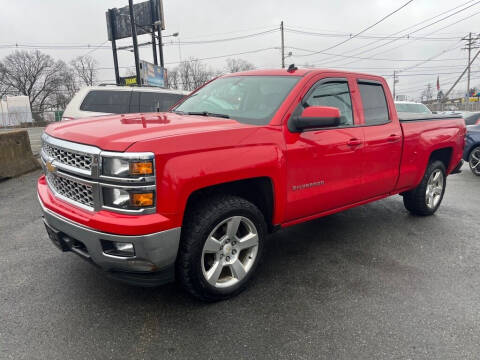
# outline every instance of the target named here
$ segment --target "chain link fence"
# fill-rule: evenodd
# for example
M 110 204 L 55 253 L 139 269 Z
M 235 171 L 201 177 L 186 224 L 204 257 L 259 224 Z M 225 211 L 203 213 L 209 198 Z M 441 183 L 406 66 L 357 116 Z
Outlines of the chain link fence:
M 50 111 L 34 112 L 36 111 L 28 112 L 0 112 L 0 129 L 16 128 L 37 127 L 43 127 L 53 122 L 60 121 L 63 114 L 63 110 L 48 110 Z
M 480 112 L 480 102 L 455 102 L 453 103 L 437 103 L 425 104 L 432 112 L 455 111 Z

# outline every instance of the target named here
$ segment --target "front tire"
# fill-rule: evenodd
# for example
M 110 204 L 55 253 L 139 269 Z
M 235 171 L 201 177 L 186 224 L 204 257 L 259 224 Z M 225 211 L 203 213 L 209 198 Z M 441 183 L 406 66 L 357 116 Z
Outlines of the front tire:
M 446 172 L 444 164 L 440 161 L 434 161 L 429 164 L 421 182 L 416 188 L 404 193 L 403 200 L 405 208 L 413 214 L 423 216 L 433 215 L 439 207 L 443 198 L 446 186 Z
M 195 297 L 204 301 L 214 301 L 223 300 L 236 295 L 245 289 L 256 269 L 261 258 L 266 231 L 266 225 L 262 212 L 252 203 L 242 198 L 228 195 L 221 195 L 199 202 L 187 213 L 182 230 L 182 237 L 176 267 L 177 277 L 184 288 Z
M 480 146 L 476 146 L 471 152 L 469 156 L 469 165 L 471 170 L 474 175 L 479 176 L 480 176 Z

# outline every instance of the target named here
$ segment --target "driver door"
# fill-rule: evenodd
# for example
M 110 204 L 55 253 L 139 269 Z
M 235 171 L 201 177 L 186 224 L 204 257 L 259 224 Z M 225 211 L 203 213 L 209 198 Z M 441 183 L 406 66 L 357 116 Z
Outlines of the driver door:
M 286 220 L 290 221 L 339 208 L 361 200 L 361 186 L 363 171 L 363 158 L 364 146 L 363 129 L 357 126 L 360 120 L 351 97 L 349 81 L 345 78 L 324 78 L 314 83 L 306 93 L 294 112 L 292 116 L 300 116 L 304 108 L 311 106 L 329 106 L 340 109 L 341 120 L 339 126 L 319 129 L 312 129 L 297 133 L 286 130 L 287 162 L 287 199 Z

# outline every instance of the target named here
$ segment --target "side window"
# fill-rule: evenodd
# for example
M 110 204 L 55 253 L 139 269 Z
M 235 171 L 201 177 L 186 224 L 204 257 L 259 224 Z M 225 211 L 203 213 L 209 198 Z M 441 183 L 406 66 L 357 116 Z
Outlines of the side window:
M 314 89 L 303 101 L 303 105 L 306 107 L 311 106 L 327 106 L 339 108 L 341 117 L 339 126 L 349 126 L 354 124 L 351 99 L 348 84 L 346 81 L 333 81 L 331 82 L 325 82 L 318 85 Z
M 358 84 L 362 101 L 364 111 L 365 125 L 373 125 L 384 124 L 390 122 L 388 108 L 386 98 L 383 87 L 381 84 L 367 82 L 363 82 L 359 81 Z
M 154 92 L 139 92 L 140 96 L 139 107 L 139 112 L 163 112 L 167 111 L 183 97 L 183 95 L 166 93 Z
M 87 94 L 82 103 L 79 109 L 83 111 L 99 112 L 119 114 L 129 112 L 129 105 L 130 101 L 131 91 L 122 91 L 100 90 L 92 90 Z

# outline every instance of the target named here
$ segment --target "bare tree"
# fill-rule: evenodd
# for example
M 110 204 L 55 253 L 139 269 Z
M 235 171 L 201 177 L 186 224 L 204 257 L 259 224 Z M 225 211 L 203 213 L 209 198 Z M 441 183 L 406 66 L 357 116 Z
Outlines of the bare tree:
M 423 90 L 421 96 L 422 100 L 426 100 L 427 101 L 432 99 L 433 97 L 432 85 L 431 84 L 427 84 L 426 89 Z
M 61 61 L 55 61 L 52 57 L 37 50 L 32 52 L 22 51 L 17 51 L 5 57 L 2 63 L 3 73 L 3 83 L 13 92 L 19 94 L 28 96 L 32 110 L 37 111 L 42 111 L 53 103 L 55 95 L 62 86 L 62 75 L 66 70 L 66 64 Z
M 179 89 L 180 87 L 179 75 L 179 71 L 178 68 L 173 68 L 172 70 L 168 70 L 167 73 L 167 84 L 169 88 L 174 89 Z
M 88 86 L 92 86 L 96 83 L 97 79 L 98 70 L 97 69 L 98 62 L 93 58 L 89 56 L 79 56 L 71 61 L 70 64 L 74 71 L 75 75 L 84 85 Z
M 1 62 L 0 64 L 0 99 L 1 99 L 8 93 L 10 89 L 8 85 L 5 82 L 6 70 L 3 64 Z
M 71 67 L 65 66 L 64 71 L 60 74 L 62 79 L 62 84 L 57 90 L 55 94 L 55 99 L 53 107 L 58 108 L 64 109 L 68 104 L 75 94 L 79 91 L 80 87 L 79 82 L 77 78 L 75 70 Z
M 199 60 L 194 58 L 189 59 L 181 62 L 177 68 L 178 72 L 178 78 L 179 82 L 184 90 L 190 91 L 195 89 L 199 87 L 204 84 L 215 76 L 215 73 Z
M 255 69 L 255 66 L 251 63 L 242 59 L 230 58 L 226 60 L 227 65 L 226 68 L 226 72 L 233 73 L 243 71 L 245 71 Z

